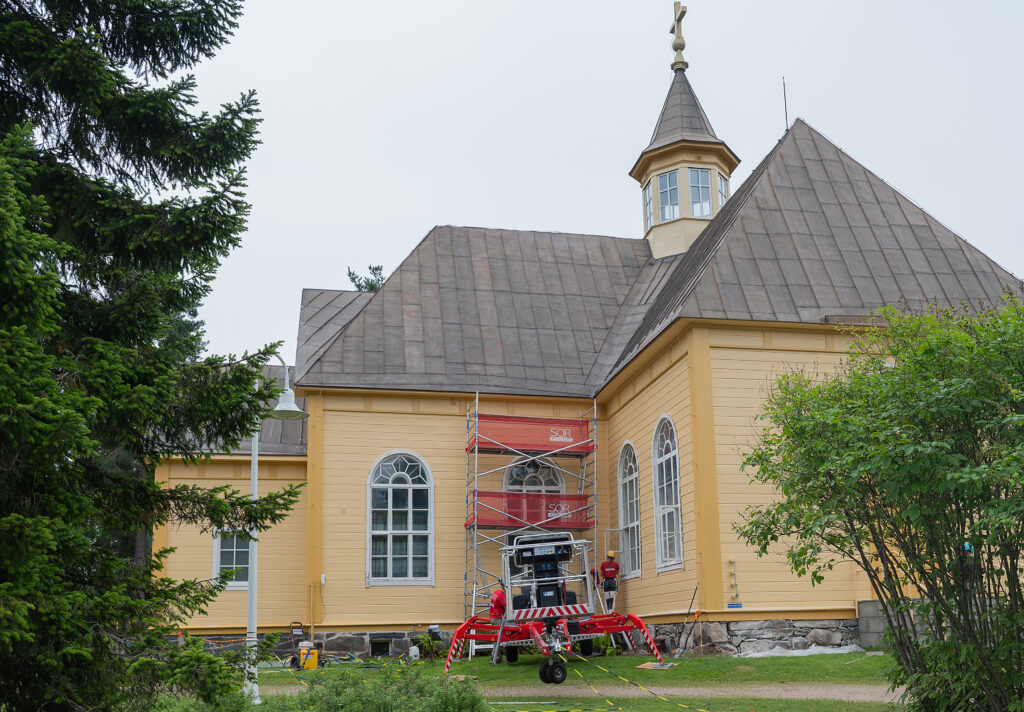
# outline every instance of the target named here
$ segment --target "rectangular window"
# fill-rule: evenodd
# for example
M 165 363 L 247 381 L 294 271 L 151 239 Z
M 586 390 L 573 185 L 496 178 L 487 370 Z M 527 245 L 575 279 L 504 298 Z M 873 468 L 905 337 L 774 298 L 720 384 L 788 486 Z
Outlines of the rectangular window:
M 689 173 L 691 216 L 699 218 L 711 218 L 711 203 L 710 170 L 690 168 Z
M 728 198 L 728 182 L 724 175 L 719 173 L 718 176 L 719 209 L 721 210 Z
M 213 576 L 219 576 L 223 571 L 234 570 L 233 578 L 228 582 L 227 589 L 245 589 L 248 585 L 249 559 L 249 542 L 241 537 L 235 532 L 221 532 L 214 535 L 214 549 Z
M 680 217 L 679 206 L 678 181 L 677 171 L 672 171 L 658 176 L 659 201 L 660 215 L 660 222 L 665 222 L 676 219 Z
M 644 226 L 645 232 L 649 230 L 653 223 L 653 199 L 650 180 L 643 188 L 644 214 Z

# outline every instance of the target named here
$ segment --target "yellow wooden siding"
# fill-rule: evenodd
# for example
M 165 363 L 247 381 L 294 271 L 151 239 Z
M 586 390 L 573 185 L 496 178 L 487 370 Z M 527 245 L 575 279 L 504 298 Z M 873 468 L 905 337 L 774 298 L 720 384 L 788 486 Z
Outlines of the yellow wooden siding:
M 770 555 L 760 558 L 739 539 L 733 528 L 747 506 L 769 502 L 778 495 L 772 487 L 751 483 L 749 473 L 741 472 L 743 457 L 756 441 L 759 424 L 754 420 L 776 377 L 784 372 L 801 371 L 812 375 L 832 373 L 841 366 L 844 355 L 832 349 L 845 347 L 845 339 L 835 339 L 833 334 L 777 331 L 729 333 L 724 331 L 712 340 L 711 357 L 720 522 L 723 561 L 722 574 L 726 603 L 742 603 L 744 609 L 808 609 L 853 608 L 857 599 L 865 597 L 864 582 L 853 564 L 842 564 L 827 576 L 824 584 L 812 587 L 808 579 L 795 577 L 782 555 Z M 735 594 L 731 560 L 735 562 L 739 598 Z M 758 343 L 761 347 L 744 348 L 738 344 Z
M 616 608 L 643 616 L 679 614 L 687 609 L 696 581 L 697 557 L 691 427 L 689 370 L 684 339 L 670 345 L 647 367 L 641 370 L 615 393 L 609 395 L 603 428 L 607 434 L 607 444 L 600 459 L 601 473 L 599 479 L 609 496 L 609 526 L 618 527 L 618 461 L 622 447 L 628 441 L 634 446 L 638 462 L 641 533 L 641 576 L 621 581 Z M 652 456 L 654 432 L 663 413 L 671 417 L 676 430 L 679 448 L 679 469 L 682 516 L 683 569 L 657 573 L 656 566 Z
M 367 399 L 325 393 L 323 427 L 323 567 L 327 582 L 316 592 L 321 603 L 316 622 L 318 627 L 399 628 L 436 623 L 450 625 L 463 621 L 465 559 L 466 472 L 466 407 L 472 400 L 440 397 L 375 396 Z M 394 451 L 409 452 L 421 458 L 430 470 L 433 483 L 434 585 L 366 585 L 366 505 L 367 479 L 374 464 L 385 454 Z M 585 401 L 514 400 L 489 397 L 481 399 L 481 412 L 544 416 L 575 417 L 590 404 Z M 482 455 L 479 465 L 482 470 L 494 468 L 513 461 L 513 456 Z M 500 489 L 501 473 L 494 473 L 485 488 Z M 490 552 L 488 565 L 497 571 L 497 553 Z M 567 460 L 558 461 L 568 469 L 575 464 Z
M 284 630 L 290 621 L 304 619 L 307 606 L 307 588 L 305 582 L 305 539 L 306 497 L 304 492 L 287 518 L 260 536 L 258 552 L 258 621 L 261 630 Z M 186 579 L 209 580 L 213 573 L 213 536 L 190 526 L 170 525 L 166 530 L 167 545 L 176 549 L 168 560 L 164 575 L 181 580 Z M 227 485 L 246 493 L 249 488 L 249 464 L 243 461 L 210 463 L 188 467 L 178 463 L 164 467 L 162 473 L 169 473 L 169 485 L 194 484 L 205 487 Z M 244 629 L 246 622 L 247 591 L 243 590 L 223 591 L 209 608 L 207 615 L 192 617 L 186 626 L 195 633 L 213 632 L 225 629 Z M 305 480 L 305 463 L 274 462 L 265 464 L 260 462 L 260 493 L 264 494 Z

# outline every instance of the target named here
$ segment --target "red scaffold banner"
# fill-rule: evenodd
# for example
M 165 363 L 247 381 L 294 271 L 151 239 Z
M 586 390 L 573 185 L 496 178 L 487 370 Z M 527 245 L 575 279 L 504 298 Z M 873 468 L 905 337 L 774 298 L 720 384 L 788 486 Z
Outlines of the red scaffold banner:
M 477 446 L 480 451 L 495 452 L 515 451 L 533 453 L 548 453 L 556 451 L 560 454 L 578 455 L 593 452 L 595 448 L 590 432 L 589 420 L 479 414 L 476 433 L 470 433 L 470 440 L 467 450 Z
M 477 516 L 476 522 L 478 527 L 513 528 L 534 525 L 557 530 L 581 530 L 590 528 L 591 522 L 589 518 L 588 495 L 546 493 L 477 491 Z M 472 518 L 466 524 L 467 528 L 474 522 Z

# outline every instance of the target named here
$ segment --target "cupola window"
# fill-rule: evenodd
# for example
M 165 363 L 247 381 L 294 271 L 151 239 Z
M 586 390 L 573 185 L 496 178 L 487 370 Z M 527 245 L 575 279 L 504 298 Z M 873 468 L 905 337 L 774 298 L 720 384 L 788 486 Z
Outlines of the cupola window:
M 645 232 L 649 230 L 653 223 L 653 199 L 651 186 L 651 182 L 649 180 L 644 187 L 643 191 L 644 211 L 644 226 Z
M 710 169 L 689 168 L 689 175 L 691 216 L 698 218 L 711 218 L 711 192 Z
M 658 176 L 659 201 L 660 213 L 660 221 L 665 222 L 680 218 L 678 186 L 678 178 L 677 171 L 673 171 Z
M 728 181 L 724 175 L 719 173 L 718 176 L 719 209 L 721 209 L 724 205 L 728 198 Z

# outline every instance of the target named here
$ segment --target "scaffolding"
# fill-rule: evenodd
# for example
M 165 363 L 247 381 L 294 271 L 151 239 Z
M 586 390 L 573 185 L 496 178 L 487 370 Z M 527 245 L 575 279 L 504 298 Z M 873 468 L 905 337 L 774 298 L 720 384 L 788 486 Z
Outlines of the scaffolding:
M 467 409 L 464 615 L 466 619 L 487 613 L 491 592 L 502 578 L 500 549 L 513 542 L 516 536 L 555 531 L 571 531 L 586 541 L 587 556 L 592 562 L 597 531 L 596 504 L 597 485 L 595 452 L 597 434 L 596 401 L 576 419 L 501 415 L 481 413 L 479 392 Z M 564 484 L 561 492 L 519 490 L 509 491 L 504 481 L 509 468 L 521 465 L 527 467 L 545 465 L 558 473 Z M 512 456 L 513 460 L 481 470 L 481 454 Z M 492 544 L 494 561 L 488 561 L 485 551 Z M 516 577 L 514 572 L 506 583 L 512 586 Z

